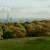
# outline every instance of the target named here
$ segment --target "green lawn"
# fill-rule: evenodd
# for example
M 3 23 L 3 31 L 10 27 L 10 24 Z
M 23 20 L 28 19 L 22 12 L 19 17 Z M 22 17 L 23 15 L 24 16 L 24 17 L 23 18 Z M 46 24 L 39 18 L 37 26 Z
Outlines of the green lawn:
M 20 38 L 12 39 L 0 40 L 0 50 L 50 50 L 50 37 L 44 37 L 44 38 L 46 41 L 38 43 L 31 42 L 38 38 L 40 37 L 28 37 L 26 38 Z M 42 38 L 41 36 L 40 38 Z M 32 43 L 29 43 L 30 42 Z

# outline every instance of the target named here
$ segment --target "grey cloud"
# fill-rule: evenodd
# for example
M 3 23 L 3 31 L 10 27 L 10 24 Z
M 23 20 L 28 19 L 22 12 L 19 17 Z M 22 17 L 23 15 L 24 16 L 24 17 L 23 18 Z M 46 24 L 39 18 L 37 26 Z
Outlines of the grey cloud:
M 46 11 L 40 11 L 35 14 L 44 15 L 50 15 L 50 13 Z
M 35 16 L 37 14 L 37 15 L 42 15 L 43 17 L 44 15 L 50 15 L 49 12 L 47 12 L 46 10 L 44 11 L 44 10 L 40 10 L 36 8 L 34 6 L 26 6 L 26 7 L 22 6 L 21 7 L 7 7 L 10 8 L 11 10 L 10 10 L 10 15 L 11 17 L 16 17 L 19 16 L 19 19 L 21 17 L 29 16 L 30 17 L 30 16 Z M 7 13 L 7 11 L 5 11 L 4 7 L 3 10 L 0 10 L 0 14 L 2 13 L 3 14 L 2 16 L 4 15 L 5 17 Z M 6 14 L 4 15 L 4 13 Z M 22 10 L 23 10 L 23 13 Z M 26 10 L 26 11 L 25 10 Z M 24 12 L 25 11 L 25 12 Z M 0 16 L 1 16 L 1 15 Z

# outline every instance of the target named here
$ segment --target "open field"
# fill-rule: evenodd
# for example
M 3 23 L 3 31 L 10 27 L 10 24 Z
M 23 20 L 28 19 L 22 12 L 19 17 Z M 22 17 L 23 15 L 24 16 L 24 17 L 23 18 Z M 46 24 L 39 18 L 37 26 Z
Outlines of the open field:
M 46 41 L 38 43 L 34 43 L 33 41 L 38 38 L 40 37 L 25 37 L 27 38 L 22 38 L 10 39 L 0 40 L 0 50 L 50 50 L 50 37 L 43 37 Z M 41 36 L 40 38 L 42 38 Z M 30 42 L 31 42 L 31 43 L 30 44 Z

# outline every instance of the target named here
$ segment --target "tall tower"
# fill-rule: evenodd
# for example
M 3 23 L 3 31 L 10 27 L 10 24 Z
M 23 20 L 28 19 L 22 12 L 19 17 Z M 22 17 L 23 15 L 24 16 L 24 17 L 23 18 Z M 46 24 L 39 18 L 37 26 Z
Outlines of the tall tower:
M 7 18 L 7 22 L 9 22 L 9 13 L 8 11 Z
M 10 8 L 6 7 L 7 15 L 5 22 L 8 23 L 9 22 L 9 18 Z

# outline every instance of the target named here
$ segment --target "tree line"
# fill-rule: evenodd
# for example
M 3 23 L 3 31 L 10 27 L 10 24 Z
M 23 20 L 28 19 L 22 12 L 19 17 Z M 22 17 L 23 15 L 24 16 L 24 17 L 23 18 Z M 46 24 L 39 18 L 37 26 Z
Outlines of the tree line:
M 48 21 L 42 20 L 44 21 L 35 21 L 22 23 L 15 22 L 13 23 L 0 23 L 0 33 L 1 37 L 3 37 L 5 39 L 11 38 L 15 38 L 28 37 L 33 37 L 46 36 L 50 36 L 50 26 Z

